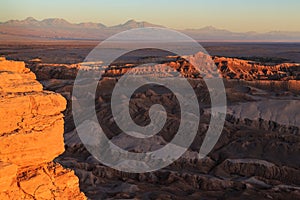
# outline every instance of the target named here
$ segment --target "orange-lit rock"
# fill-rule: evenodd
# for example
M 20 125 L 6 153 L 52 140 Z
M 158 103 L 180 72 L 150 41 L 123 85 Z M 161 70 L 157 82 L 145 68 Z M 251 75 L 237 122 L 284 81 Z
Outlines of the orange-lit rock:
M 0 62 L 0 118 L 1 122 L 0 131 L 0 200 L 12 199 L 87 199 L 79 189 L 78 179 L 71 170 L 65 169 L 59 164 L 53 162 L 53 160 L 64 151 L 64 143 L 63 139 L 64 123 L 62 112 L 66 107 L 66 101 L 61 95 L 51 92 L 42 90 L 42 85 L 35 79 L 35 75 L 25 66 L 24 62 L 8 61 L 1 57 Z

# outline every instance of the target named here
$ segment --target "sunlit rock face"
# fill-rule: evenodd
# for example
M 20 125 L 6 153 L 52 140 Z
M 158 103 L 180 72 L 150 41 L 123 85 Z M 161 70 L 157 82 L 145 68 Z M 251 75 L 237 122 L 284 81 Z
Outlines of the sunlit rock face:
M 79 191 L 78 179 L 71 170 L 63 168 L 60 164 L 53 162 L 54 158 L 61 154 L 64 150 L 64 142 L 63 137 L 64 123 L 62 111 L 66 109 L 66 100 L 59 94 L 48 91 L 44 91 L 42 86 L 36 79 L 36 75 L 26 68 L 24 62 L 9 61 L 4 58 L 0 58 L 0 118 L 1 122 L 0 131 L 0 199 L 85 199 L 85 195 Z

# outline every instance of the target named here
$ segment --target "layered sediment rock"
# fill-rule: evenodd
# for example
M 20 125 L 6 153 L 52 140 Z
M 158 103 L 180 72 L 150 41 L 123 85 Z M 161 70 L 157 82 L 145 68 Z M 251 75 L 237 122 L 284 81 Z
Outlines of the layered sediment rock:
M 60 164 L 54 163 L 53 159 L 59 155 L 64 151 L 64 143 L 63 138 L 64 124 L 62 112 L 66 106 L 66 101 L 62 96 L 53 92 L 43 91 L 43 87 L 39 82 L 35 80 L 35 75 L 25 66 L 24 62 L 9 61 L 4 58 L 0 58 L 0 117 L 1 121 L 0 134 L 0 199 L 85 199 L 85 195 L 79 191 L 78 179 L 71 170 L 63 168 Z

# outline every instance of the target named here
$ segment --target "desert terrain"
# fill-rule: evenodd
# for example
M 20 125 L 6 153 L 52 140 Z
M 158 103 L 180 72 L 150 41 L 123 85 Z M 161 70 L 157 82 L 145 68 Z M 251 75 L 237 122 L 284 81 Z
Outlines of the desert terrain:
M 56 147 L 47 147 L 48 157 L 41 159 L 37 153 L 37 161 L 26 165 L 30 172 L 43 166 L 53 169 L 53 165 L 59 165 L 58 169 L 67 168 L 74 171 L 78 179 L 80 191 L 89 199 L 254 199 L 300 199 L 300 163 L 298 158 L 300 151 L 300 109 L 300 61 L 296 54 L 300 51 L 300 46 L 296 43 L 207 43 L 203 44 L 212 57 L 223 79 L 227 100 L 227 110 L 226 119 L 221 136 L 211 152 L 204 159 L 198 159 L 197 154 L 207 130 L 211 116 L 210 107 L 211 103 L 207 87 L 201 76 L 195 72 L 194 67 L 183 58 L 159 53 L 155 51 L 149 51 L 136 55 L 136 57 L 126 56 L 120 58 L 110 67 L 106 68 L 105 75 L 99 82 L 95 99 L 95 107 L 98 120 L 105 130 L 106 136 L 115 144 L 129 151 L 136 152 L 152 151 L 165 145 L 173 138 L 180 122 L 180 108 L 175 96 L 168 90 L 159 86 L 148 85 L 135 92 L 130 101 L 131 116 L 137 124 L 144 125 L 149 123 L 148 108 L 157 103 L 163 105 L 168 113 L 167 121 L 161 132 L 149 140 L 132 138 L 122 132 L 115 123 L 110 106 L 111 93 L 118 79 L 137 65 L 151 60 L 157 63 L 155 74 L 160 74 L 163 69 L 161 66 L 168 65 L 187 79 L 198 95 L 201 116 L 197 136 L 186 153 L 171 165 L 157 171 L 146 173 L 128 173 L 115 170 L 102 164 L 90 154 L 79 138 L 73 121 L 72 106 L 78 97 L 72 96 L 73 85 L 81 63 L 96 43 L 89 41 L 79 41 L 75 44 L 66 40 L 60 44 L 43 42 L 36 44 L 11 44 L 1 43 L 0 54 L 8 60 L 25 61 L 27 75 L 22 75 L 19 80 L 12 79 L 14 86 L 8 87 L 12 83 L 5 81 L 1 83 L 2 101 L 15 100 L 33 95 L 33 98 L 53 98 L 54 92 L 61 95 L 54 98 L 66 98 L 59 105 L 46 107 L 56 107 L 57 111 L 50 109 L 40 122 L 44 124 L 53 121 L 61 123 L 62 117 L 59 113 L 63 111 L 65 125 L 57 125 L 60 131 L 49 131 L 60 135 L 49 139 Z M 22 120 L 24 124 L 21 128 L 8 122 L 7 129 L 1 134 L 2 140 L 8 136 L 21 137 L 24 133 L 12 132 L 17 129 L 23 130 L 36 124 Z M 10 159 L 9 154 L 1 151 L 1 160 L 5 160 L 5 166 L 11 166 L 13 174 L 8 177 L 14 180 L 14 170 L 23 173 L 24 165 L 18 163 L 18 158 Z M 45 195 L 44 193 L 35 193 L 32 188 L 23 186 L 22 177 L 17 175 L 17 186 L 26 191 L 25 197 L 38 199 L 38 194 Z M 89 120 L 89 113 L 82 112 L 87 117 L 78 128 L 94 126 Z M 3 57 L 1 72 L 2 76 L 7 78 L 7 61 Z M 83 198 L 75 188 L 72 192 L 79 198 Z M 146 64 L 141 73 L 149 72 Z M 164 71 L 164 76 L 172 76 L 169 71 Z M 64 151 L 62 145 L 62 133 L 64 138 Z M 32 152 L 41 151 L 38 146 Z M 57 149 L 56 153 L 48 149 Z M 13 111 L 3 111 L 1 114 Z M 9 70 L 16 68 L 12 65 Z M 41 112 L 46 108 L 40 108 Z

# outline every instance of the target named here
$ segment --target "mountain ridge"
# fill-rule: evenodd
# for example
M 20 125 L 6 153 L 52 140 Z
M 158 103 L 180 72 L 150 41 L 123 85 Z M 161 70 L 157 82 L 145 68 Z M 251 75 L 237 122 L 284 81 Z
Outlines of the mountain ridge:
M 93 28 L 97 27 L 104 28 L 133 28 L 152 27 L 164 27 L 160 25 L 157 25 L 143 21 L 139 22 L 133 19 L 131 19 L 123 23 L 117 25 L 109 26 L 102 24 L 104 23 L 88 22 L 72 23 L 62 18 L 47 18 L 42 20 L 38 20 L 32 17 L 27 17 L 26 19 L 22 20 L 9 20 L 5 22 L 0 23 L 2 24 L 9 25 L 21 25 L 28 26 L 26 25 L 51 26 L 65 25 L 74 26 L 89 27 L 89 26 Z
M 156 27 L 167 28 L 163 26 L 154 24 L 144 21 L 138 21 L 131 19 L 118 25 L 108 26 L 102 23 L 90 22 L 73 23 L 61 18 L 49 18 L 41 20 L 38 20 L 32 17 L 28 17 L 23 20 L 10 20 L 0 23 L 0 34 L 11 35 L 15 36 L 36 37 L 58 39 L 79 39 L 88 40 L 92 39 L 96 40 L 101 39 L 105 39 L 110 36 L 119 32 L 135 28 Z M 217 28 L 213 26 L 206 26 L 201 28 L 185 29 L 179 31 L 184 33 L 197 40 L 201 40 L 205 41 L 209 40 L 214 41 L 266 41 L 264 42 L 273 41 L 283 41 L 290 42 L 295 41 L 300 42 L 300 32 L 278 31 L 271 31 L 263 33 L 259 33 L 254 31 L 242 32 L 234 32 L 229 30 Z

